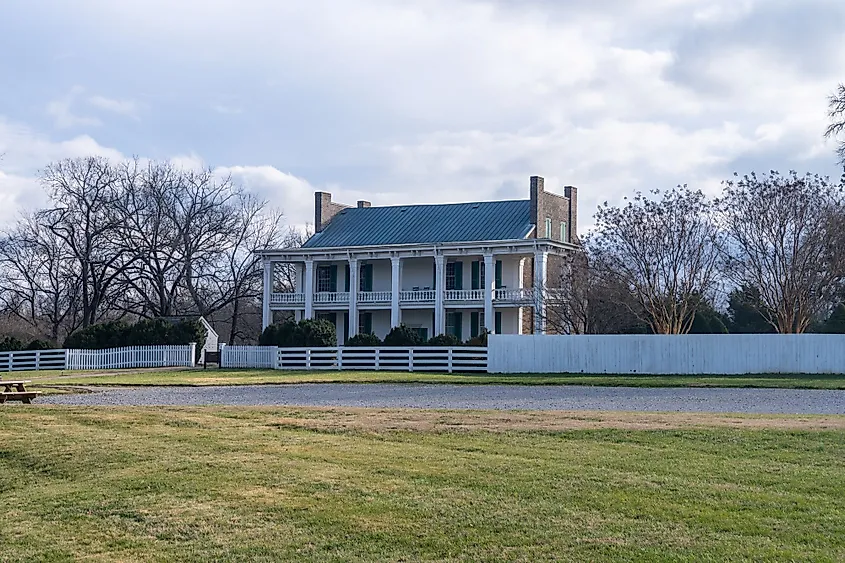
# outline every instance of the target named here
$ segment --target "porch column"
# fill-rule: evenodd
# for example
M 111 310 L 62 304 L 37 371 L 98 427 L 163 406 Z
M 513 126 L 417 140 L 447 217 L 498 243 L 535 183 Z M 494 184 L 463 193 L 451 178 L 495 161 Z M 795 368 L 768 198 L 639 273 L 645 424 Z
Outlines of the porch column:
M 358 310 L 357 303 L 359 279 L 359 268 L 357 258 L 350 258 L 349 261 L 349 316 L 348 327 L 349 333 L 347 337 L 358 335 Z
M 391 326 L 394 327 L 401 325 L 400 302 L 399 300 L 400 286 L 401 262 L 399 257 L 391 257 L 391 283 Z
M 263 265 L 264 266 L 263 279 L 263 290 L 262 313 L 262 330 L 265 329 L 272 324 L 271 298 L 273 286 L 273 271 L 274 263 L 270 261 L 265 261 Z
M 305 260 L 305 276 L 304 283 L 305 305 L 305 311 L 304 315 L 307 320 L 313 318 L 314 281 L 314 265 L 313 260 Z
M 546 330 L 546 316 L 545 291 L 547 272 L 547 252 L 541 251 L 536 251 L 534 257 L 534 287 L 535 299 L 534 322 L 534 328 L 535 334 L 545 334 Z
M 442 255 L 435 255 L 435 310 L 434 319 L 435 323 L 434 330 L 434 336 L 445 334 L 445 313 L 444 302 L 445 280 L 445 257 Z
M 484 253 L 485 280 L 484 289 L 484 316 L 485 328 L 488 333 L 493 333 L 495 328 L 495 319 L 493 305 L 493 298 L 495 286 L 495 262 L 492 253 Z
M 518 282 L 517 287 L 520 289 L 525 289 L 525 281 L 524 274 L 526 258 L 520 258 L 518 264 Z M 517 307 L 517 334 L 524 334 L 524 328 L 523 307 Z

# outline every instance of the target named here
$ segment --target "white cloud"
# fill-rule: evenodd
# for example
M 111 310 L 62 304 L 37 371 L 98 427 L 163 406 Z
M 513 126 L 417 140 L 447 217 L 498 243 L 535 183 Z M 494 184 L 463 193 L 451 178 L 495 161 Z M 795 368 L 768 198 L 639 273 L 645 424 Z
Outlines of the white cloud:
M 78 115 L 73 112 L 72 107 L 84 91 L 82 87 L 77 86 L 71 89 L 69 93 L 48 103 L 46 108 L 47 114 L 53 118 L 55 126 L 60 129 L 90 126 L 98 126 L 102 124 L 97 118 Z
M 87 99 L 88 104 L 101 110 L 129 117 L 135 119 L 139 118 L 138 114 L 139 110 L 138 104 L 132 100 L 123 100 L 113 99 L 97 95 L 92 96 Z

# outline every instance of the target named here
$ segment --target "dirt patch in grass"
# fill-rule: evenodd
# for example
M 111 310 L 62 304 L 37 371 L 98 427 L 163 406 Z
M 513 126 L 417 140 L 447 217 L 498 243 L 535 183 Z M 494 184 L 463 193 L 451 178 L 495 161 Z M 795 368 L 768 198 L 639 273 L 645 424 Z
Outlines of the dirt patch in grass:
M 589 429 L 664 430 L 699 428 L 773 429 L 782 430 L 845 430 L 845 416 L 800 416 L 730 415 L 703 413 L 648 413 L 585 411 L 559 411 L 521 412 L 479 411 L 469 412 L 404 409 L 359 409 L 313 408 L 307 417 L 299 409 L 290 416 L 282 416 L 274 420 L 273 424 L 291 428 L 298 427 L 311 430 L 348 430 L 379 431 L 402 430 L 429 432 L 458 431 L 485 431 L 500 432 L 523 431 L 559 431 Z

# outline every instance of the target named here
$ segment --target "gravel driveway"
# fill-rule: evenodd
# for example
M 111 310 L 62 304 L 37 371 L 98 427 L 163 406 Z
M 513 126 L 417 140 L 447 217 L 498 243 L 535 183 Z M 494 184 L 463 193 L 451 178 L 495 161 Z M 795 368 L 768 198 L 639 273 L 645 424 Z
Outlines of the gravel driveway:
M 88 394 L 46 396 L 37 400 L 37 404 L 130 406 L 152 406 L 225 405 L 248 406 L 325 406 L 391 408 L 527 410 L 597 410 L 797 414 L 845 414 L 845 390 L 650 388 L 556 386 L 362 384 L 286 384 L 278 385 L 194 387 L 148 387 L 111 389 Z

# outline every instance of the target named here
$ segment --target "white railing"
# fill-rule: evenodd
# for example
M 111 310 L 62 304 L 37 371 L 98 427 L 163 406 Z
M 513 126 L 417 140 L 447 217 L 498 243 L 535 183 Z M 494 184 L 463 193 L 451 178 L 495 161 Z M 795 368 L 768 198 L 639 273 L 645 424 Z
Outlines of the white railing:
M 305 303 L 305 297 L 304 293 L 272 293 L 270 300 L 270 304 L 288 304 L 301 305 Z
M 447 301 L 483 301 L 485 297 L 485 291 L 481 288 L 476 290 L 446 290 L 444 293 L 444 299 Z
M 187 345 L 173 345 L 129 347 L 100 350 L 66 350 L 66 370 L 85 370 L 118 369 L 152 367 L 193 367 L 195 360 L 196 344 Z
M 60 370 L 65 369 L 66 363 L 66 350 L 41 350 L 37 351 L 28 351 L 0 352 L 0 371 L 18 371 L 41 370 Z
M 316 304 L 344 304 L 349 302 L 349 292 L 319 292 L 314 294 L 314 298 L 313 302 Z
M 388 291 L 380 291 L 376 292 L 358 292 L 358 303 L 391 303 L 392 297 L 392 292 Z
M 278 362 L 275 368 L 283 370 L 335 370 L 390 371 L 475 372 L 487 372 L 487 349 L 483 347 L 413 347 L 409 348 L 391 347 L 365 348 L 349 347 L 340 348 L 277 348 Z
M 515 288 L 513 289 L 498 289 L 494 290 L 494 301 L 521 302 L 533 302 L 534 298 L 534 291 L 530 288 Z
M 433 303 L 436 299 L 436 290 L 413 290 L 411 291 L 400 291 L 400 303 L 406 303 L 410 302 L 417 303 L 425 303 L 429 302 Z
M 278 361 L 277 347 L 267 346 L 232 346 L 222 345 L 220 351 L 221 355 L 220 368 L 265 368 L 274 369 Z

